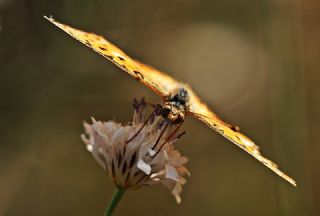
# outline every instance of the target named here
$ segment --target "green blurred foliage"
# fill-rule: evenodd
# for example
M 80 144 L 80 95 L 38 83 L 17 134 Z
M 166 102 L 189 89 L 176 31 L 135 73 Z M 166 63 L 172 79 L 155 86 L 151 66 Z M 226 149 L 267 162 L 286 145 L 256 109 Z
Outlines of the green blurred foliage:
M 86 150 L 80 139 L 83 121 L 89 121 L 91 116 L 101 120 L 114 119 L 124 123 L 131 120 L 132 112 L 131 99 L 144 96 L 157 103 L 162 102 L 159 98 L 107 61 L 75 41 L 43 19 L 43 15 L 53 15 L 57 20 L 78 28 L 104 35 L 134 57 L 154 66 L 191 85 L 208 104 L 224 119 L 237 125 L 259 144 L 266 156 L 280 164 L 281 168 L 297 180 L 299 186 L 294 188 L 246 154 L 196 120 L 189 118 L 184 125 L 187 135 L 177 144 L 180 151 L 190 159 L 188 166 L 192 174 L 183 190 L 181 206 L 177 205 L 167 190 L 160 186 L 127 192 L 115 215 L 300 215 L 320 215 L 319 155 L 319 78 L 320 2 L 315 0 L 276 1 L 270 0 L 240 0 L 236 1 L 216 0 L 170 0 L 165 1 L 135 0 L 130 1 L 118 0 L 67 0 L 0 0 L 0 180 L 0 215 L 101 215 L 114 189 L 111 181 Z

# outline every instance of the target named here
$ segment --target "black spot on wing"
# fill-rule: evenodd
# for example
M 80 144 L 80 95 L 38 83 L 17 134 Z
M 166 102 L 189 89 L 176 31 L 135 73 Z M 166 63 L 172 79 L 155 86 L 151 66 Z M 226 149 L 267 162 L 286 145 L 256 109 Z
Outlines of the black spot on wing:
M 126 70 L 127 69 L 126 65 L 122 64 L 124 65 L 121 65 L 122 68 Z
M 125 61 L 125 59 L 123 57 L 119 56 L 118 57 L 121 61 Z
M 99 45 L 99 49 L 104 51 L 108 49 L 107 48 L 100 46 Z
M 111 60 L 114 60 L 113 56 L 103 54 L 103 56 Z
M 235 136 L 238 140 L 239 142 L 240 140 L 240 139 L 238 135 L 235 135 Z
M 86 45 L 91 47 L 92 46 L 89 40 L 87 39 L 86 38 L 85 43 Z

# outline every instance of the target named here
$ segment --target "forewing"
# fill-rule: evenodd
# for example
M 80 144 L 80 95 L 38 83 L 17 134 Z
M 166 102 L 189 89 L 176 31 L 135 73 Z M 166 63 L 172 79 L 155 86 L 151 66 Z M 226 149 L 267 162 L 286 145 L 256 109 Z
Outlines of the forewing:
M 45 16 L 45 18 L 55 25 L 74 38 L 92 49 L 109 60 L 122 69 L 134 78 L 155 92 L 161 97 L 165 97 L 169 96 L 172 91 L 178 83 L 177 81 L 172 78 L 149 66 L 143 64 L 131 58 L 121 50 L 101 36 L 91 33 L 86 32 L 76 29 L 64 24 L 58 22 L 51 18 Z
M 239 147 L 247 152 L 277 174 L 281 177 L 286 180 L 293 185 L 296 186 L 296 182 L 290 177 L 281 171 L 275 163 L 261 155 L 259 148 L 254 142 L 244 135 L 238 131 L 236 131 L 240 129 L 229 124 L 224 122 L 220 119 L 203 103 L 200 100 L 193 92 L 190 88 L 189 90 L 190 96 L 190 102 L 189 113 L 197 118 L 203 122 L 211 128 L 226 138 Z

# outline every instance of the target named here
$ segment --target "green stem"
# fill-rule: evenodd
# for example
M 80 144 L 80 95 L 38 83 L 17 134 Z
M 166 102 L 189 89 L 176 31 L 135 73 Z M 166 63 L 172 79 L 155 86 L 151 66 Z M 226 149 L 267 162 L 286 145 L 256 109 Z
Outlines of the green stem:
M 114 211 L 121 199 L 125 191 L 125 190 L 121 188 L 117 188 L 114 193 L 112 199 L 109 204 L 105 211 L 104 216 L 110 216 L 112 215 Z

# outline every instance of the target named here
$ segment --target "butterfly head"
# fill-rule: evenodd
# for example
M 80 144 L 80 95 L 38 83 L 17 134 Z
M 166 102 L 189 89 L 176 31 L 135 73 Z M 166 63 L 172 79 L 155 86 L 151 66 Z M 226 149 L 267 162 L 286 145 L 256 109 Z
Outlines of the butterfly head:
M 187 104 L 189 100 L 189 95 L 187 90 L 183 88 L 178 88 L 180 89 L 177 89 L 176 93 L 166 99 L 163 106 L 162 107 L 162 111 L 161 113 L 164 118 L 168 120 L 174 124 L 179 124 L 183 122 L 184 120 L 185 114 L 187 110 Z
M 178 105 L 183 105 L 184 107 L 189 100 L 189 94 L 187 90 L 183 88 L 178 88 L 176 92 L 170 99 L 170 100 Z

